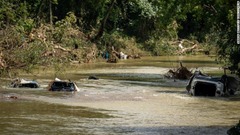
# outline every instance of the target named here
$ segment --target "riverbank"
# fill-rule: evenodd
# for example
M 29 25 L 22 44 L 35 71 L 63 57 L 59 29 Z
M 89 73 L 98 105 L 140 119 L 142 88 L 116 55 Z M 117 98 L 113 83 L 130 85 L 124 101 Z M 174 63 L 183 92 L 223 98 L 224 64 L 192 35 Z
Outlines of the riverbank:
M 217 63 L 214 56 L 198 55 L 188 55 L 186 56 L 161 56 L 155 57 L 157 56 L 151 57 L 152 56 L 144 57 L 140 58 L 142 59 L 135 59 L 121 60 L 120 59 L 118 63 L 107 63 L 105 59 L 101 59 L 94 63 L 71 64 L 62 64 L 55 66 L 43 66 L 33 70 L 30 73 L 20 70 L 15 71 L 20 74 L 18 75 L 20 76 L 33 77 L 33 79 L 38 79 L 35 77 L 44 78 L 48 78 L 59 77 L 64 79 L 75 78 L 74 76 L 69 76 L 69 74 L 78 74 L 78 77 L 82 78 L 86 78 L 90 75 L 98 75 L 100 78 L 104 76 L 104 74 L 111 74 L 115 73 L 110 71 L 113 69 L 118 68 L 124 70 L 125 73 L 136 72 L 140 73 L 145 71 L 144 70 L 136 71 L 130 70 L 136 67 L 147 67 L 152 68 L 150 67 L 158 68 L 156 67 L 166 68 L 164 71 L 152 70 L 152 73 L 158 74 L 160 73 L 167 72 L 166 70 L 169 69 L 176 69 L 180 66 L 178 62 L 182 62 L 184 66 L 193 71 L 194 70 L 198 69 L 210 74 L 215 74 L 215 75 L 219 74 L 219 75 L 223 73 L 223 69 L 221 69 L 222 65 Z M 91 71 L 94 70 L 94 73 Z

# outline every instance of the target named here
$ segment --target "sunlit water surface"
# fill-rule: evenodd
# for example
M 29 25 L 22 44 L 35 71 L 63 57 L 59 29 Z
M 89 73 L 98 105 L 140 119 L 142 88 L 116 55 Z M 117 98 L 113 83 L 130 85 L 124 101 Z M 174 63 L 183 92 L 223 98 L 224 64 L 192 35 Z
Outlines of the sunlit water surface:
M 31 76 L 26 76 L 29 78 L 42 78 L 36 80 L 41 84 L 41 88 L 37 89 L 15 89 L 6 87 L 9 82 L 2 82 L 2 87 L 0 91 L 0 134 L 15 134 L 17 135 L 28 134 L 103 134 L 156 135 L 156 134 L 163 135 L 175 134 L 200 135 L 225 135 L 228 129 L 239 121 L 240 117 L 240 99 L 238 95 L 231 97 L 193 97 L 187 94 L 185 88 L 187 80 L 166 79 L 163 75 L 171 68 L 176 68 L 179 61 L 183 61 L 184 65 L 193 69 L 198 68 L 205 72 L 222 72 L 215 63 L 214 59 L 205 56 L 185 57 L 159 57 L 145 58 L 138 60 L 129 60 L 121 61 L 117 64 L 112 64 L 100 63 L 96 64 L 82 65 L 74 70 L 66 71 L 58 77 L 66 79 L 72 78 L 77 84 L 81 91 L 73 93 L 71 92 L 50 92 L 46 90 L 49 81 L 55 77 L 51 76 L 44 77 L 45 73 L 41 73 Z M 87 80 L 88 75 L 94 75 L 100 78 L 99 80 Z M 11 96 L 17 97 L 17 99 L 11 98 Z

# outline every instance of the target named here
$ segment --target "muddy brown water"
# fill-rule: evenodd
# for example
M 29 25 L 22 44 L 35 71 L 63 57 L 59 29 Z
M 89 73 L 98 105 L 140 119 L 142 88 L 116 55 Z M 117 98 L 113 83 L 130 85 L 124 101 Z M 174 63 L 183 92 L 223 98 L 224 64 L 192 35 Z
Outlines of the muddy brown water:
M 33 75 L 21 75 L 30 79 L 35 79 L 41 84 L 41 88 L 37 89 L 18 89 L 8 88 L 8 82 L 1 82 L 0 97 L 0 134 L 22 135 L 23 134 L 72 134 L 93 135 L 98 134 L 125 135 L 177 135 L 181 134 L 186 135 L 225 135 L 228 129 L 240 120 L 240 99 L 238 94 L 232 97 L 193 97 L 187 94 L 185 87 L 188 80 L 174 80 L 164 78 L 163 74 L 167 72 L 170 67 L 177 67 L 179 61 L 183 61 L 184 65 L 193 69 L 198 68 L 207 73 L 221 73 L 222 71 L 212 58 L 204 56 L 184 56 L 179 57 L 149 57 L 136 60 L 122 60 L 117 64 L 109 64 L 104 62 L 100 62 L 96 64 L 88 64 L 70 68 L 71 70 L 63 72 L 57 77 L 65 79 L 71 79 L 76 82 L 81 91 L 73 93 L 71 92 L 50 92 L 46 90 L 49 81 L 56 76 L 50 75 L 50 71 L 39 72 Z M 99 80 L 88 80 L 87 76 L 94 75 L 100 78 Z M 10 98 L 12 96 L 18 99 Z

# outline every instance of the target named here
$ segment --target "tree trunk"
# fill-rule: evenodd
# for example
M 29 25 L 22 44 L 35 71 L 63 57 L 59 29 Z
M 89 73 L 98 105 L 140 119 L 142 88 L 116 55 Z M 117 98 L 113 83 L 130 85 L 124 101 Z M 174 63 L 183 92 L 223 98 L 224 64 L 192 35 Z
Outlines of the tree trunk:
M 53 19 L 52 14 L 52 4 L 51 0 L 49 0 L 49 18 L 50 24 L 52 27 L 53 20 L 52 17 Z
M 113 7 L 116 0 L 112 0 L 111 3 L 111 5 L 110 5 L 106 14 L 106 15 L 101 22 L 101 25 L 99 29 L 98 33 L 95 37 L 94 40 L 97 40 L 101 38 L 103 34 L 105 28 L 106 22 L 111 12 Z
M 41 0 L 39 7 L 38 6 L 38 11 L 36 16 L 37 20 L 37 24 L 41 23 L 40 22 L 40 15 L 44 2 L 44 0 Z

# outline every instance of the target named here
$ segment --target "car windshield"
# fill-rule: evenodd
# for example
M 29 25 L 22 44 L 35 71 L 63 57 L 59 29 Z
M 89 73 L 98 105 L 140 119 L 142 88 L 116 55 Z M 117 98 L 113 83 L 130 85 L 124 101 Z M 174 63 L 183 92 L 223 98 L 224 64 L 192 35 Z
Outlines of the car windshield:
M 73 83 L 63 82 L 54 82 L 52 86 L 57 87 L 73 87 Z

